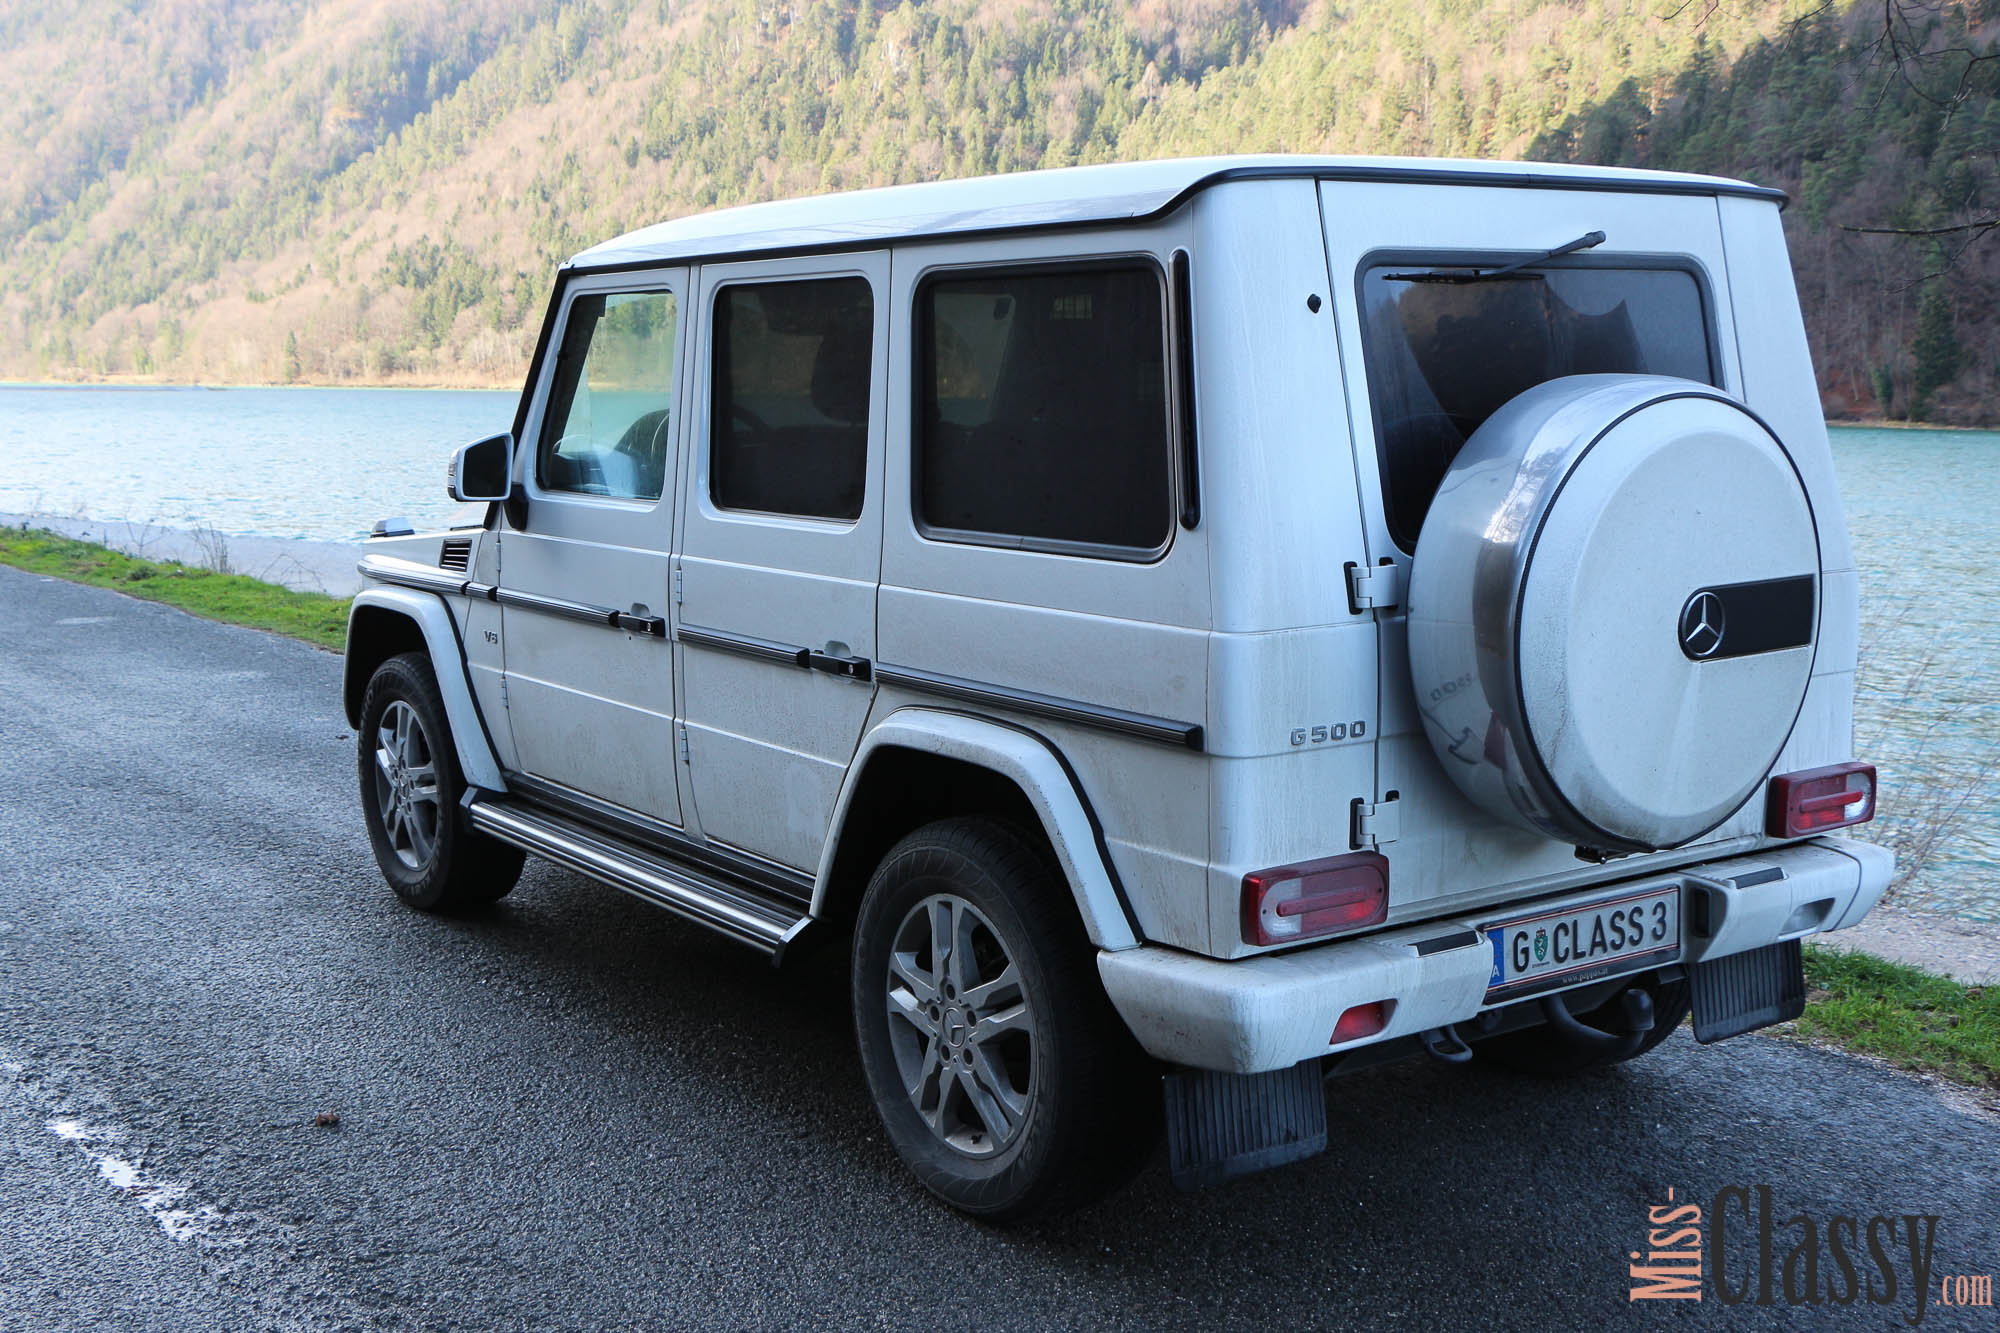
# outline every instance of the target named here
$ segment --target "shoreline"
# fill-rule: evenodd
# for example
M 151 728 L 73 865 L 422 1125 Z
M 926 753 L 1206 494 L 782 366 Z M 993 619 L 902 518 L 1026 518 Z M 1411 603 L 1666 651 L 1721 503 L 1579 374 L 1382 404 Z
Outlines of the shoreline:
M 481 381 L 412 377 L 370 382 L 300 378 L 287 383 L 267 381 L 218 382 L 177 380 L 148 376 L 119 375 L 59 380 L 16 380 L 0 378 L 0 389 L 61 391 L 71 389 L 146 390 L 271 390 L 294 389 L 378 391 L 443 391 L 520 393 L 522 385 L 520 377 Z M 1875 418 L 1825 418 L 1828 428 L 1837 428 L 1985 433 L 2000 432 L 2000 417 L 1987 424 L 1970 425 Z
M 0 379 L 0 389 L 35 391 L 60 391 L 82 389 L 126 391 L 150 391 L 319 390 L 501 392 L 518 395 L 521 386 L 517 382 L 481 383 L 417 380 L 360 383 L 352 381 L 299 380 L 288 383 L 260 382 L 195 382 L 134 377 L 52 381 L 21 381 Z
M 0 512 L 0 528 L 46 532 L 146 560 L 169 561 L 222 573 L 236 573 L 290 590 L 347 598 L 358 592 L 362 583 L 357 567 L 362 551 L 362 543 L 254 536 L 220 532 L 214 528 L 185 528 L 121 519 L 96 519 L 73 516 Z
M 1986 433 L 2000 432 L 2000 421 L 1990 425 L 1961 425 L 1875 418 L 1857 419 L 1839 419 L 1827 418 L 1826 425 L 1831 428 Z

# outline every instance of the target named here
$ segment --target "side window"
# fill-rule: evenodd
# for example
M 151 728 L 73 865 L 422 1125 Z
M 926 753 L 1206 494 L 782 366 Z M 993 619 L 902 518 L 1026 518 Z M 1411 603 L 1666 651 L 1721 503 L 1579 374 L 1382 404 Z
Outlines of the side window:
M 537 480 L 544 489 L 637 500 L 658 500 L 671 464 L 670 420 L 673 403 L 678 306 L 672 291 L 579 296 L 571 305 L 537 459 Z
M 1137 263 L 1037 271 L 1004 271 L 931 279 L 920 291 L 919 519 L 928 528 L 1020 545 L 1091 546 L 1150 552 L 1165 547 L 1173 520 L 1163 285 L 1155 268 Z
M 856 520 L 863 509 L 874 331 L 872 290 L 865 278 L 843 278 L 727 286 L 716 295 L 711 426 L 710 495 L 719 508 L 838 520 Z

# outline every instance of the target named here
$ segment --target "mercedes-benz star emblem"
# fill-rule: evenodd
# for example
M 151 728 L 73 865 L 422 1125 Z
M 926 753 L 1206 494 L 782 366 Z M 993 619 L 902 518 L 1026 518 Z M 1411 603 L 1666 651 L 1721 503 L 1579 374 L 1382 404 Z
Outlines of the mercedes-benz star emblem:
M 1721 647 L 1726 629 L 1726 615 L 1723 601 L 1715 592 L 1704 590 L 1693 594 L 1685 605 L 1679 619 L 1679 639 L 1682 650 L 1688 658 L 1699 661 L 1713 656 Z

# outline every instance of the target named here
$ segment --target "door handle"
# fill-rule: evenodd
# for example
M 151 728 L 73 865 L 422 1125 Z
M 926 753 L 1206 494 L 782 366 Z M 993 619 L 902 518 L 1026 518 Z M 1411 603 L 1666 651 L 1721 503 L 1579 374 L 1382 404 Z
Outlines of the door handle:
M 806 665 L 812 669 L 865 682 L 872 678 L 872 664 L 866 657 L 837 655 L 815 650 L 806 650 Z
M 644 609 L 636 606 L 631 612 L 617 611 L 611 613 L 611 622 L 619 628 L 633 632 L 660 638 L 666 637 L 667 623 L 664 618 L 645 613 Z

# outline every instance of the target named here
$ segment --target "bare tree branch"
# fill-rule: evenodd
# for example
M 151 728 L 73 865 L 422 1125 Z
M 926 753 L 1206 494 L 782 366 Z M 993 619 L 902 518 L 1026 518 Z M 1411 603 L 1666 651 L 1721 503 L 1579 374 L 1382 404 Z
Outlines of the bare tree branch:
M 2000 228 L 2000 217 L 1946 227 L 1922 228 L 1871 227 L 1840 224 L 1840 229 L 1848 232 L 1915 237 L 1937 237 L 1970 231 L 1982 233 Z
M 1950 127 L 1959 110 L 1973 100 L 1980 69 L 2000 59 L 2000 47 L 1989 43 L 1984 50 L 1961 41 L 1933 47 L 1940 27 L 1953 11 L 1962 15 L 1965 7 L 1956 0 L 1881 0 L 1880 17 L 1868 40 L 1858 43 L 1858 49 L 1871 53 L 1870 60 L 1886 64 L 1894 76 L 1882 83 L 1875 94 L 1878 105 L 1889 97 L 1891 88 L 1900 85 L 1918 99 L 1944 112 L 1939 133 Z M 2000 214 L 1954 224 L 1929 227 L 1903 227 L 1839 225 L 1844 232 L 1940 241 L 1942 264 L 1900 289 L 1905 291 L 1948 274 L 1967 252 L 2000 230 Z M 1961 243 L 1947 250 L 1942 243 L 1945 238 L 1963 238 Z

